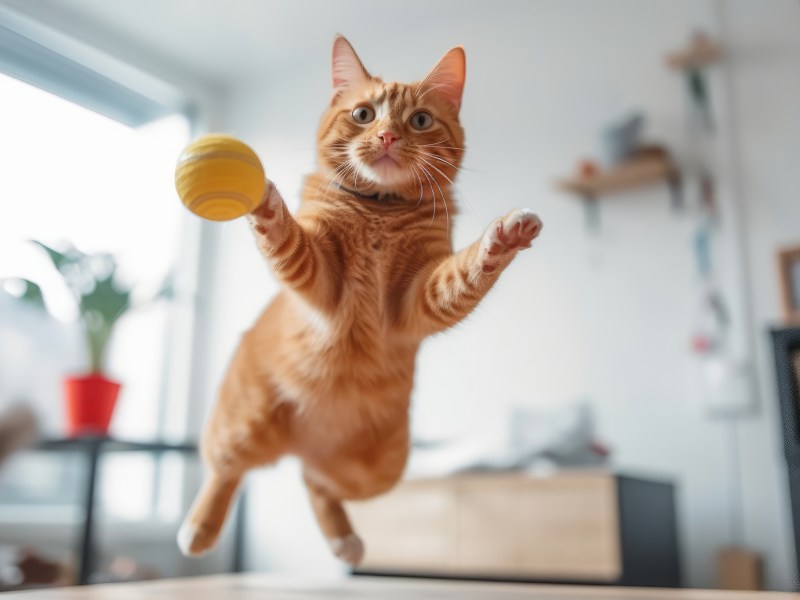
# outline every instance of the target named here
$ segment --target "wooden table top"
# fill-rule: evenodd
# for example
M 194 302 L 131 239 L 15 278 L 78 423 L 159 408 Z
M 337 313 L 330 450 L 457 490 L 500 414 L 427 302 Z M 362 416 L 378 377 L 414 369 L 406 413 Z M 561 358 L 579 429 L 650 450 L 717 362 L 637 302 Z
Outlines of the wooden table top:
M 358 577 L 344 580 L 314 583 L 287 579 L 261 574 L 240 574 L 184 579 L 174 579 L 149 582 L 90 586 L 0 594 L 2 600 L 134 600 L 142 599 L 167 600 L 411 600 L 612 600 L 800 600 L 800 594 L 760 592 L 735 592 L 708 590 L 677 590 L 575 586 L 553 586 L 460 582 Z

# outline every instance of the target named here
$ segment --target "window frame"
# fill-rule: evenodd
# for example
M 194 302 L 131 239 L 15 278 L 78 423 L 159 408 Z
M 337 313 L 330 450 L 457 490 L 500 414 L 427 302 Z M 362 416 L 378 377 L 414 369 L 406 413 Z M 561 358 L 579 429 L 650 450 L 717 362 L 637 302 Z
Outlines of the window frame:
M 207 90 L 190 98 L 184 91 L 136 67 L 47 25 L 0 5 L 0 72 L 132 127 L 136 127 L 172 114 L 179 114 L 187 119 L 191 138 L 207 130 L 208 114 L 214 114 L 214 94 Z M 167 327 L 163 330 L 165 357 L 159 376 L 157 438 L 176 442 L 196 439 L 201 426 L 190 402 L 196 375 L 194 340 L 197 326 L 204 316 L 197 292 L 203 271 L 203 260 L 208 251 L 202 242 L 208 235 L 205 224 L 187 214 L 181 225 L 179 251 L 175 258 L 175 270 L 181 274 L 181 297 L 168 305 Z M 159 522 L 157 506 L 162 475 L 162 461 L 156 458 L 151 515 L 145 521 Z M 196 482 L 196 469 L 183 467 L 181 491 L 181 507 L 186 507 L 189 492 Z M 21 524 L 19 516 L 9 504 L 6 519 L 0 513 L 0 524 Z M 51 527 L 47 517 L 33 518 L 32 514 L 24 525 L 28 527 Z M 54 507 L 63 517 L 68 511 Z
M 46 25 L 5 7 L 0 7 L 0 70 L 10 76 L 45 90 L 130 126 L 135 127 L 173 113 L 183 113 L 192 124 L 193 104 L 181 90 L 135 67 Z

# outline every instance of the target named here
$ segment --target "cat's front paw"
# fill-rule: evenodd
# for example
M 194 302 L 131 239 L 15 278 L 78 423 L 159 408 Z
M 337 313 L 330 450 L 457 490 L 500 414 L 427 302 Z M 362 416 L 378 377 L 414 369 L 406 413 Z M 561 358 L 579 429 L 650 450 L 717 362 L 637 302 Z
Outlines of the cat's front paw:
M 277 225 L 281 215 L 283 202 L 279 192 L 271 181 L 267 180 L 263 199 L 259 205 L 250 213 L 249 218 L 257 233 L 268 236 L 270 227 Z
M 542 229 L 542 223 L 538 216 L 528 209 L 514 209 L 504 217 L 496 219 L 489 227 L 485 233 L 481 244 L 480 257 L 483 272 L 490 273 L 494 271 L 520 249 L 528 248 Z

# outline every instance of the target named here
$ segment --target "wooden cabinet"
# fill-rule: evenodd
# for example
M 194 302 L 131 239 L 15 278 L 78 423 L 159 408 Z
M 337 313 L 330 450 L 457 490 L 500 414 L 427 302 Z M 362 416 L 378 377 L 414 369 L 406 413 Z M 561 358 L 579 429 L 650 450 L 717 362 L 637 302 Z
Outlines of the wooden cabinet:
M 367 554 L 359 572 L 551 581 L 576 581 L 657 585 L 679 585 L 672 485 L 622 477 L 600 471 L 536 478 L 519 475 L 476 475 L 404 482 L 387 495 L 368 502 L 349 504 L 349 511 L 357 530 L 365 539 Z M 647 535 L 660 548 L 645 551 Z
M 369 540 L 368 558 L 363 566 L 375 570 L 420 571 L 429 565 L 433 570 L 445 572 L 457 572 L 458 537 L 455 488 L 449 480 L 437 481 L 418 481 L 401 484 L 390 493 L 376 500 L 349 504 L 348 511 L 358 532 Z

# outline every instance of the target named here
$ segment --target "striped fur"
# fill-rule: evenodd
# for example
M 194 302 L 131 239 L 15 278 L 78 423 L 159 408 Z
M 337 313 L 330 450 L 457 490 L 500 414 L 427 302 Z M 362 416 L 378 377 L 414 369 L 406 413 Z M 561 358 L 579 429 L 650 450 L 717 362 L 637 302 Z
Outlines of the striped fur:
M 183 551 L 194 554 L 206 550 L 215 542 L 235 489 L 246 471 L 290 454 L 301 458 L 313 508 L 334 553 L 353 565 L 360 560 L 363 546 L 351 527 L 340 501 L 368 498 L 389 490 L 402 475 L 409 449 L 408 411 L 417 349 L 426 336 L 455 325 L 474 309 L 519 250 L 528 247 L 542 226 L 531 212 L 518 209 L 491 224 L 482 238 L 458 253 L 453 252 L 450 233 L 455 210 L 451 185 L 463 157 L 464 137 L 458 118 L 463 82 L 463 50 L 452 49 L 423 81 L 411 84 L 387 83 L 367 73 L 344 38 L 337 38 L 334 47 L 334 95 L 318 129 L 318 170 L 306 179 L 300 210 L 292 217 L 278 191 L 271 184 L 263 202 L 249 217 L 257 246 L 284 287 L 241 341 L 222 386 L 202 444 L 204 460 L 212 472 L 178 536 Z M 428 130 L 416 131 L 409 122 L 418 109 L 431 113 L 434 123 Z M 359 125 L 352 116 L 353 109 L 366 104 L 375 111 L 375 121 Z M 378 134 L 388 129 L 400 138 L 387 150 Z

